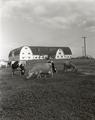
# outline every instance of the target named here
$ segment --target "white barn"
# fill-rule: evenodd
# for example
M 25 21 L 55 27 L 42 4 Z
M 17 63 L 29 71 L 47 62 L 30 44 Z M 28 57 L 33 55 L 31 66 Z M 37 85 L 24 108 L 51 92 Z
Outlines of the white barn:
M 46 47 L 32 46 L 25 46 L 18 48 L 11 51 L 10 50 L 9 57 L 9 61 L 18 60 L 26 60 L 24 61 L 31 60 L 45 59 L 49 57 L 50 57 L 54 59 L 70 59 L 72 55 L 71 49 L 68 47 Z

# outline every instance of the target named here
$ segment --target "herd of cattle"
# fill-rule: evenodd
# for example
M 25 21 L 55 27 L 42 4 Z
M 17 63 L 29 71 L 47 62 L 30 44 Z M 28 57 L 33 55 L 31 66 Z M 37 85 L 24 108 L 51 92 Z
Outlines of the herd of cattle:
M 57 72 L 58 72 L 53 61 L 48 61 L 44 63 L 43 62 L 41 63 L 36 63 L 31 66 L 31 69 L 29 69 L 26 75 L 27 68 L 25 67 L 26 65 L 26 63 L 22 61 L 12 61 L 10 64 L 12 71 L 12 75 L 14 75 L 15 71 L 20 71 L 21 76 L 22 75 L 25 75 L 26 77 L 26 79 L 28 79 L 34 76 L 38 78 L 41 78 L 43 76 L 41 75 L 47 76 L 47 74 L 52 76 L 53 78 L 53 74 Z M 73 72 L 77 71 L 77 67 L 73 64 L 70 62 L 64 62 L 63 65 L 63 71 L 66 72 L 69 70 L 69 71 L 73 71 Z

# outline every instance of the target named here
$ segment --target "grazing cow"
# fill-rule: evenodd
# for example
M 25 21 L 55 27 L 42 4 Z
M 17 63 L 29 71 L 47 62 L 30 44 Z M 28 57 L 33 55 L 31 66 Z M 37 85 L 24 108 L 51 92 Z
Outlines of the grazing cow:
M 51 63 L 36 63 L 36 65 L 35 63 L 30 71 L 29 69 L 28 76 L 26 78 L 28 79 L 34 75 L 37 75 L 37 77 L 41 77 L 41 74 L 51 74 L 53 78 L 53 74 L 52 65 Z
M 20 71 L 21 75 L 24 75 L 25 74 L 25 70 L 24 66 L 21 62 L 17 61 L 12 61 L 11 63 L 12 73 L 13 76 L 15 71 Z
M 75 72 L 76 70 L 77 72 L 77 67 L 72 63 L 68 61 L 64 63 L 64 69 L 63 67 L 64 72 L 71 71 Z

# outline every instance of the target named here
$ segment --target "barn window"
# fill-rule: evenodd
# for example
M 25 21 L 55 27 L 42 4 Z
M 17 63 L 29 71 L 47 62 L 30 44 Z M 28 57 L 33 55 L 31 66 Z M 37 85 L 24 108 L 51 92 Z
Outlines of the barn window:
M 61 57 L 63 57 L 62 55 Z
M 57 56 L 58 58 L 60 57 L 58 56 Z
M 21 57 L 24 59 L 26 57 Z
M 29 59 L 31 58 L 29 57 L 28 57 Z
M 25 49 L 27 49 L 26 47 Z
M 28 54 L 30 54 L 29 52 Z
M 23 52 L 22 54 L 24 54 Z
M 61 54 L 61 52 L 58 53 Z

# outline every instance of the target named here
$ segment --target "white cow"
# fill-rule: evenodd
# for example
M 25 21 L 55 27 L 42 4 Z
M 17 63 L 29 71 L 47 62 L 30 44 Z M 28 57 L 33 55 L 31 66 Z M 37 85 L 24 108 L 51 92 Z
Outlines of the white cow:
M 52 65 L 51 63 L 36 63 L 36 65 L 35 63 L 30 71 L 29 69 L 28 76 L 26 78 L 28 79 L 34 75 L 37 75 L 37 77 L 41 77 L 41 75 L 42 73 L 47 74 L 47 73 L 52 75 L 53 78 L 53 74 Z

